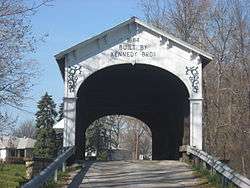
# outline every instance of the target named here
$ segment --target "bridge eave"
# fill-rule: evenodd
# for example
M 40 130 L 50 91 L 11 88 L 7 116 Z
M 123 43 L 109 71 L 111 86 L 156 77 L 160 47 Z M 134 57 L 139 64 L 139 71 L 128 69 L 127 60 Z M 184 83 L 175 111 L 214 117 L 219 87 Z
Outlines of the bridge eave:
M 200 55 L 202 60 L 204 60 L 201 62 L 205 64 L 204 65 L 208 64 L 213 59 L 213 55 L 210 54 L 200 49 L 195 46 L 191 45 L 186 42 L 181 40 L 166 32 L 147 23 L 146 23 L 135 17 L 133 17 L 101 33 L 94 36 L 65 50 L 64 50 L 59 53 L 55 55 L 56 60 L 59 64 L 61 59 L 65 58 L 66 55 L 75 50 L 79 48 L 81 48 L 88 44 L 93 42 L 107 35 L 111 32 L 119 29 L 120 28 L 133 23 L 137 24 L 155 33 L 156 34 L 166 38 L 173 42 L 178 44 L 182 46 L 188 50 L 188 51 L 193 52 Z
M 62 57 L 59 59 L 56 58 L 56 61 L 58 66 L 60 70 L 61 75 L 63 79 L 64 82 L 65 80 L 65 57 Z

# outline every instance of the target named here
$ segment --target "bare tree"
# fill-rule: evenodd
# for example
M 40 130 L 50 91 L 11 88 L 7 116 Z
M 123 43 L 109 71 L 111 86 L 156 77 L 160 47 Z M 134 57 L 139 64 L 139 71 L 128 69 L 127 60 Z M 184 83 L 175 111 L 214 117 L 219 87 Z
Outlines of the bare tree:
M 97 153 L 97 158 L 105 152 L 106 154 L 112 149 L 126 149 L 131 152 L 133 159 L 138 159 L 140 154 L 142 154 L 148 158 L 152 155 L 152 138 L 151 132 L 147 125 L 146 125 L 141 121 L 137 119 L 128 116 L 120 115 L 110 115 L 101 118 L 93 122 L 91 126 L 87 129 L 86 134 L 86 146 L 87 152 L 91 152 L 96 151 Z
M 32 80 L 35 76 L 36 72 L 36 64 L 31 60 L 26 59 L 25 56 L 27 53 L 34 52 L 38 39 L 32 32 L 32 28 L 30 22 L 30 17 L 42 6 L 46 5 L 51 0 L 31 1 L 28 2 L 23 0 L 0 0 L 0 69 L 0 116 L 5 118 L 11 115 L 5 116 L 3 110 L 4 106 L 8 105 L 19 109 L 22 105 L 23 100 L 27 99 L 27 95 L 30 90 L 32 86 Z M 4 126 L 9 125 L 4 123 Z
M 24 121 L 19 127 L 14 130 L 13 135 L 13 136 L 20 137 L 35 138 L 36 130 L 36 129 L 34 125 L 34 121 L 32 120 L 26 120 L 28 121 Z
M 16 121 L 17 121 L 17 118 L 14 119 L 11 117 L 5 112 L 6 113 L 0 113 L 0 137 L 6 135 L 8 135 L 12 133 L 14 129 Z
M 166 14 L 167 16 L 167 8 L 169 4 L 167 1 L 159 0 L 140 0 L 139 3 L 140 6 L 145 14 L 146 20 L 153 25 L 161 29 L 164 29 L 170 31 L 167 26 L 168 20 Z
M 203 85 L 204 89 L 204 136 L 205 150 L 214 155 L 219 157 L 223 160 L 229 161 L 229 165 L 246 175 L 250 176 L 249 172 L 250 166 L 249 142 L 250 138 L 249 130 L 250 114 L 250 78 L 249 74 L 250 68 L 250 51 L 249 12 L 250 2 L 245 0 L 209 0 L 205 1 L 187 0 L 177 0 L 173 1 L 157 0 L 149 1 L 145 0 L 141 0 L 142 8 L 145 14 L 147 21 L 163 29 L 188 42 L 213 54 L 215 59 L 204 68 L 204 81 Z
M 123 146 L 127 149 L 132 152 L 132 158 L 136 160 L 139 159 L 139 155 L 141 154 L 145 156 L 150 157 L 152 154 L 152 138 L 151 131 L 147 125 L 141 121 L 135 118 L 125 116 L 124 119 L 125 124 L 124 128 L 122 132 L 122 138 Z
M 163 29 L 172 34 L 192 44 L 200 45 L 199 35 L 197 34 L 199 30 L 198 28 L 201 24 L 205 20 L 207 12 L 208 12 L 209 0 L 202 1 L 196 0 L 177 0 L 173 1 L 163 0 L 140 0 L 140 4 L 148 22 L 157 27 Z

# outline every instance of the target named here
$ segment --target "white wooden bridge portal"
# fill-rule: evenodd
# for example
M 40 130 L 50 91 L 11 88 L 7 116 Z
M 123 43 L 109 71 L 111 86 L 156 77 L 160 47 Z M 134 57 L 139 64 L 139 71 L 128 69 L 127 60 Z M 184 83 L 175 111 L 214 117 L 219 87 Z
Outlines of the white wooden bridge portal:
M 141 161 L 97 162 L 90 166 L 83 164 L 83 169 L 74 176 L 68 187 L 136 187 L 187 187 L 202 187 L 203 183 L 193 173 L 191 169 L 187 164 L 176 161 L 180 158 L 179 149 L 181 147 L 182 158 L 208 169 L 213 173 L 219 174 L 223 187 L 228 187 L 228 183 L 232 183 L 235 187 L 250 188 L 250 180 L 236 172 L 224 164 L 202 150 L 202 70 L 212 59 L 211 55 L 145 23 L 134 17 L 104 32 L 66 50 L 55 56 L 64 80 L 64 119 L 58 123 L 64 130 L 64 152 L 57 157 L 52 163 L 37 176 L 23 186 L 23 188 L 41 187 L 45 183 L 53 176 L 56 182 L 58 169 L 65 170 L 65 161 L 73 156 L 77 159 L 85 159 L 85 132 L 92 122 L 101 117 L 108 115 L 125 115 L 135 117 L 148 125 L 152 134 L 152 156 L 155 161 Z M 172 161 L 161 161 L 170 159 Z
M 139 119 L 149 125 L 152 133 L 152 149 L 153 159 L 178 159 L 179 146 L 186 144 L 202 149 L 202 68 L 213 59 L 211 55 L 133 17 L 126 21 L 104 32 L 66 50 L 60 53 L 55 56 L 61 71 L 65 83 L 64 100 L 64 146 L 75 146 L 76 152 L 76 156 L 79 160 L 84 158 L 85 137 L 85 132 L 89 125 L 95 120 L 103 116 L 119 114 L 132 116 Z

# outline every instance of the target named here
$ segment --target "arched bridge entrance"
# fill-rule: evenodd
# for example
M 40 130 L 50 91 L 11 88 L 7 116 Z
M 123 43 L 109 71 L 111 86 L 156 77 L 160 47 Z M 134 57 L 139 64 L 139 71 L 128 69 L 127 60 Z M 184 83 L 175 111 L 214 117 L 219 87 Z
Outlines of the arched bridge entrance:
M 110 115 L 128 115 L 139 119 L 144 122 L 150 127 L 152 134 L 152 151 L 153 159 L 179 159 L 179 146 L 186 144 L 202 149 L 202 69 L 212 58 L 210 55 L 176 38 L 142 22 L 136 18 L 132 18 L 115 27 L 58 54 L 56 58 L 65 81 L 64 116 L 64 146 L 76 145 L 76 156 L 79 160 L 84 158 L 85 136 L 85 132 L 92 122 L 103 116 Z
M 178 158 L 178 150 L 180 145 L 182 145 L 184 130 L 184 126 L 189 127 L 189 121 L 184 125 L 184 118 L 189 119 L 189 96 L 188 91 L 182 81 L 177 77 L 171 73 L 162 69 L 150 65 L 140 64 L 133 65 L 129 64 L 124 64 L 120 65 L 114 65 L 100 70 L 87 78 L 81 85 L 77 94 L 76 109 L 76 136 L 75 140 L 76 148 L 83 148 L 82 154 L 84 154 L 84 139 L 86 128 L 95 120 L 103 116 L 116 114 L 123 115 L 128 115 L 140 119 L 150 127 L 152 134 L 153 151 L 152 153 L 153 159 L 174 159 Z

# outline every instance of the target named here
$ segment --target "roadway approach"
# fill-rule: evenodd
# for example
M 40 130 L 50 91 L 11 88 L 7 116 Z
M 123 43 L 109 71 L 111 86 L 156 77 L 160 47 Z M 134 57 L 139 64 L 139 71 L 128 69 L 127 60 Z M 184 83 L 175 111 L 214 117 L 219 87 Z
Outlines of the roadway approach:
M 195 171 L 187 164 L 179 161 L 167 160 L 152 160 L 148 161 L 138 160 L 132 160 L 130 161 L 121 161 L 89 162 L 85 162 L 81 169 L 79 169 L 70 173 L 70 177 L 64 182 L 60 182 L 60 187 L 64 188 L 65 187 L 74 188 L 78 187 L 87 188 L 104 188 L 108 187 L 119 188 L 164 188 L 169 187 L 182 188 L 187 187 L 208 188 L 212 186 L 208 184 L 207 179 L 203 177 Z

